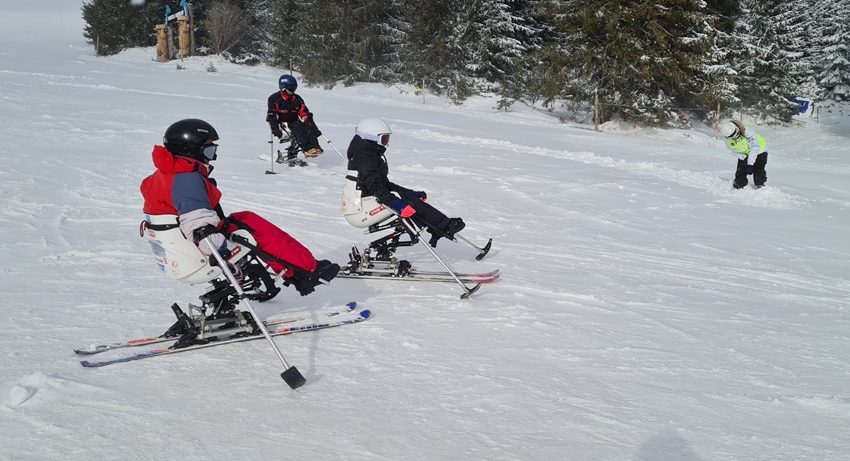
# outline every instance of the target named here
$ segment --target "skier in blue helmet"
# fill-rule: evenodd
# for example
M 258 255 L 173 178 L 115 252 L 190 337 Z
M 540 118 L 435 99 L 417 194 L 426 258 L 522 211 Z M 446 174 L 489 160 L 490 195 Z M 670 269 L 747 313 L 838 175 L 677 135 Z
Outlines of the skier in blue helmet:
M 308 109 L 302 97 L 295 93 L 298 86 L 296 78 L 289 74 L 282 74 L 279 79 L 279 91 L 269 96 L 268 101 L 267 121 L 275 137 L 283 138 L 282 124 L 287 127 L 306 157 L 315 157 L 322 153 L 323 149 L 319 146 L 318 137 L 322 134 L 316 125 L 312 114 Z

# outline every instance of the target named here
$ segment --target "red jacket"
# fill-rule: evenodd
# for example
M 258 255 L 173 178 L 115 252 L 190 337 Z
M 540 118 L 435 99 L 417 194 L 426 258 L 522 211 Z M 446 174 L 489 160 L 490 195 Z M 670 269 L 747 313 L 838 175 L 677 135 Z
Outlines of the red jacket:
M 195 172 L 202 176 L 209 202 L 209 209 L 214 209 L 218 205 L 222 195 L 212 180 L 208 178 L 209 170 L 203 163 L 186 157 L 173 155 L 163 146 L 155 145 L 152 154 L 153 161 L 156 171 L 142 181 L 140 189 L 144 198 L 143 213 L 154 215 L 169 214 L 180 214 L 174 204 L 175 200 L 172 187 L 176 174 Z

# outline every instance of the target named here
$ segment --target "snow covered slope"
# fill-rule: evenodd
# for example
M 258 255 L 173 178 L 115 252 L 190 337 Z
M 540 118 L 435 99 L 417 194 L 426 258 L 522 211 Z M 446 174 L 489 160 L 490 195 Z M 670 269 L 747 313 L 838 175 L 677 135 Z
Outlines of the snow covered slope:
M 150 151 L 171 121 L 198 116 L 215 125 L 222 137 L 216 169 L 225 211 L 256 210 L 291 233 L 321 257 L 344 262 L 351 245 L 363 246 L 369 239 L 342 219 L 338 211 L 345 164 L 330 148 L 308 167 L 264 176 L 268 151 L 265 99 L 275 88 L 279 69 L 235 66 L 209 58 L 156 64 L 153 49 L 132 50 L 111 58 L 96 58 L 80 37 L 79 5 L 4 1 L 0 32 L 0 294 L 0 460 L 304 459 L 389 460 L 850 460 L 850 237 L 850 167 L 848 125 L 826 114 L 792 128 L 754 127 L 769 140 L 768 186 L 760 190 L 730 188 L 735 161 L 704 126 L 691 131 L 638 130 L 608 125 L 603 133 L 560 123 L 548 114 L 518 107 L 508 113 L 495 112 L 493 100 L 476 99 L 459 108 L 438 97 L 374 85 L 300 90 L 324 133 L 343 152 L 359 118 L 383 116 L 395 127 L 388 157 L 395 182 L 429 192 L 429 202 L 468 222 L 463 235 L 479 243 L 493 236 L 495 249 L 480 263 L 465 245 L 441 243 L 437 250 L 458 271 L 500 268 L 504 277 L 464 302 L 456 285 L 338 280 L 305 298 L 290 290 L 256 308 L 262 312 L 313 311 L 355 300 L 372 309 L 376 317 L 359 325 L 280 338 L 276 342 L 309 382 L 293 392 L 278 378 L 279 365 L 268 344 L 258 341 L 99 369 L 82 369 L 71 348 L 94 342 L 157 334 L 172 322 L 169 304 L 194 302 L 203 289 L 163 279 L 136 227 L 142 218 L 139 181 L 152 171 Z M 12 38 L 39 19 L 53 25 L 46 39 Z M 438 268 L 425 249 L 413 247 L 398 253 L 423 268 Z

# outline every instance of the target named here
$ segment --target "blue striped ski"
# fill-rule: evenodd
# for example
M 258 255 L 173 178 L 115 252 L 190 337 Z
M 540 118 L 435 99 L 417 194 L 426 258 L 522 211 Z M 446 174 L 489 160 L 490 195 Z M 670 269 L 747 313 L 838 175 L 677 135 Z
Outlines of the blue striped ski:
M 160 336 L 154 337 L 138 338 L 126 341 L 101 344 L 92 344 L 75 349 L 74 352 L 78 355 L 92 355 L 123 348 L 143 346 L 172 341 L 178 339 L 173 337 L 168 338 Z M 280 318 L 273 318 L 264 320 L 264 325 L 267 327 L 289 323 L 293 323 L 308 320 L 317 314 L 304 312 L 304 313 L 293 314 Z M 349 302 L 341 309 L 318 314 L 319 316 L 331 317 L 352 312 L 357 308 L 357 302 Z
M 100 359 L 82 360 L 80 365 L 90 368 L 102 367 L 118 363 L 128 362 L 212 347 L 265 338 L 260 334 L 200 344 L 177 349 L 158 348 L 120 355 L 115 357 Z M 268 329 L 270 336 L 282 336 L 296 333 L 305 332 L 359 323 L 370 318 L 372 314 L 368 309 L 357 310 L 346 313 L 338 313 L 324 321 L 300 323 L 289 325 L 273 326 Z

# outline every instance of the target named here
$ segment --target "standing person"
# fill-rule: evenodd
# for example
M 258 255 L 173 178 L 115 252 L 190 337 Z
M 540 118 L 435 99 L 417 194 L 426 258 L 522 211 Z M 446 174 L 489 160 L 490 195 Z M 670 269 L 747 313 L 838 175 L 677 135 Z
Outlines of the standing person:
M 739 190 L 748 184 L 747 175 L 752 174 L 755 187 L 760 188 L 764 186 L 767 178 L 765 169 L 768 157 L 766 142 L 763 136 L 751 130 L 748 131 L 742 123 L 736 120 L 724 122 L 722 134 L 726 137 L 725 142 L 726 146 L 738 159 L 733 187 Z M 750 158 L 754 158 L 752 166 L 748 163 Z
M 378 203 L 393 209 L 401 218 L 410 218 L 419 225 L 428 229 L 432 236 L 430 243 L 432 247 L 436 247 L 437 241 L 442 237 L 453 239 L 455 234 L 464 228 L 465 224 L 461 218 L 450 218 L 426 202 L 427 196 L 426 192 L 407 189 L 388 180 L 388 165 L 385 155 L 392 131 L 389 125 L 383 119 L 369 118 L 361 121 L 357 124 L 354 136 L 347 150 L 348 170 L 357 173 L 357 185 L 363 197 L 374 196 Z
M 208 123 L 199 119 L 184 119 L 174 123 L 167 128 L 163 138 L 163 145 L 155 145 L 152 153 L 153 161 L 156 171 L 142 181 L 140 188 L 144 201 L 143 210 L 146 215 L 174 215 L 184 236 L 195 243 L 203 254 L 211 256 L 209 245 L 199 243 L 208 236 L 220 253 L 229 253 L 225 236 L 239 228 L 246 228 L 255 239 L 260 250 L 303 270 L 299 271 L 284 267 L 280 262 L 270 258 L 265 261 L 278 273 L 282 273 L 285 282 L 293 284 L 302 296 L 312 292 L 320 282 L 318 277 L 330 282 L 339 270 L 339 266 L 328 261 L 316 261 L 310 251 L 295 239 L 255 213 L 244 211 L 225 216 L 220 203 L 222 195 L 214 180 L 209 176 L 213 168 L 209 163 L 217 158 L 217 131 Z
M 295 93 L 298 85 L 295 77 L 289 74 L 284 74 L 279 77 L 279 91 L 269 96 L 268 101 L 267 121 L 270 125 L 272 133 L 279 138 L 283 137 L 281 125 L 286 124 L 306 157 L 315 157 L 322 153 L 323 149 L 319 147 L 318 136 L 321 136 L 321 132 L 316 125 L 312 114 L 306 106 L 303 98 Z

